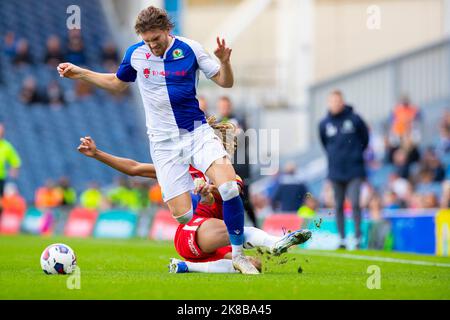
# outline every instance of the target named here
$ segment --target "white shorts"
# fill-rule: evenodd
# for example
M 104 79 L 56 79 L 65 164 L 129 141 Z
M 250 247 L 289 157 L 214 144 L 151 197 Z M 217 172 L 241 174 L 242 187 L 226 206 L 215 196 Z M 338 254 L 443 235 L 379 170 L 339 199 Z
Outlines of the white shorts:
M 165 202 L 183 193 L 192 191 L 194 188 L 193 180 L 189 172 L 189 166 L 190 164 L 204 173 L 214 161 L 225 156 L 229 157 L 223 146 L 221 139 L 215 135 L 214 131 L 208 124 L 204 124 L 191 132 L 182 134 L 178 140 L 168 140 L 160 142 L 150 142 L 150 149 L 151 155 L 156 171 L 158 182 L 161 187 L 163 199 Z

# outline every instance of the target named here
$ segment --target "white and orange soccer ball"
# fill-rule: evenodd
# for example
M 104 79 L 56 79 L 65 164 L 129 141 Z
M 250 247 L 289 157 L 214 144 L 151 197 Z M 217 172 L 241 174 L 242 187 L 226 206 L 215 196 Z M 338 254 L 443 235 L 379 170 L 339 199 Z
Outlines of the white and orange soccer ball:
M 64 244 L 60 243 L 56 243 L 48 246 L 43 252 L 40 259 L 41 266 L 44 273 L 49 274 L 68 274 L 72 273 L 75 269 L 76 265 L 76 257 L 74 251 L 68 246 Z

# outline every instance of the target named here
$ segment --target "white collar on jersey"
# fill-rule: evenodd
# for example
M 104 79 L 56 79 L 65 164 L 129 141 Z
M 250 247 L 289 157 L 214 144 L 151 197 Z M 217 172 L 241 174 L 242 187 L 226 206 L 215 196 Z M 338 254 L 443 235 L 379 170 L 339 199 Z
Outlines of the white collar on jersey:
M 166 50 L 163 56 L 162 57 L 163 60 L 167 59 L 166 58 L 166 56 L 168 52 L 172 47 L 174 43 L 176 38 L 174 36 L 170 35 L 170 36 L 172 39 L 171 43 L 170 44 Z

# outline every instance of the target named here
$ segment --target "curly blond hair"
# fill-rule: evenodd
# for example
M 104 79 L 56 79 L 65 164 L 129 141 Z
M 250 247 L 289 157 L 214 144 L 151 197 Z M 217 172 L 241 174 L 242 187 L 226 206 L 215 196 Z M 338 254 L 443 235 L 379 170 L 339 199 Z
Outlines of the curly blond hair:
M 216 116 L 211 116 L 207 118 L 207 123 L 214 129 L 215 133 L 222 141 L 224 148 L 231 157 L 237 149 L 237 140 L 236 131 L 237 129 L 235 125 L 230 122 L 217 122 Z

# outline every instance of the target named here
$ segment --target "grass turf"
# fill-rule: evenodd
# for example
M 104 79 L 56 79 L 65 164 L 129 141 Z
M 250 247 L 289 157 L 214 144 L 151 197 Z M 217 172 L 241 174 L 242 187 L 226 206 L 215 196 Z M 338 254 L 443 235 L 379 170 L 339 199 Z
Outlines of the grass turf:
M 79 239 L 55 237 L 21 236 L 0 236 L 0 299 L 450 299 L 450 267 L 412 265 L 387 262 L 355 260 L 333 257 L 316 256 L 307 252 L 298 253 L 296 249 L 279 258 L 262 258 L 265 263 L 265 274 L 257 276 L 246 276 L 239 274 L 168 274 L 167 265 L 170 257 L 178 257 L 171 243 L 139 239 L 123 240 Z M 81 290 L 68 290 L 66 284 L 68 277 L 59 275 L 51 276 L 45 275 L 40 268 L 39 259 L 41 253 L 46 246 L 58 242 L 66 243 L 75 250 L 78 264 L 81 270 Z M 351 254 L 445 263 L 450 264 L 450 258 L 369 251 L 360 251 Z M 369 276 L 366 269 L 371 265 L 378 265 L 381 270 L 381 290 L 369 290 L 365 284 Z M 297 272 L 301 265 L 302 273 Z

